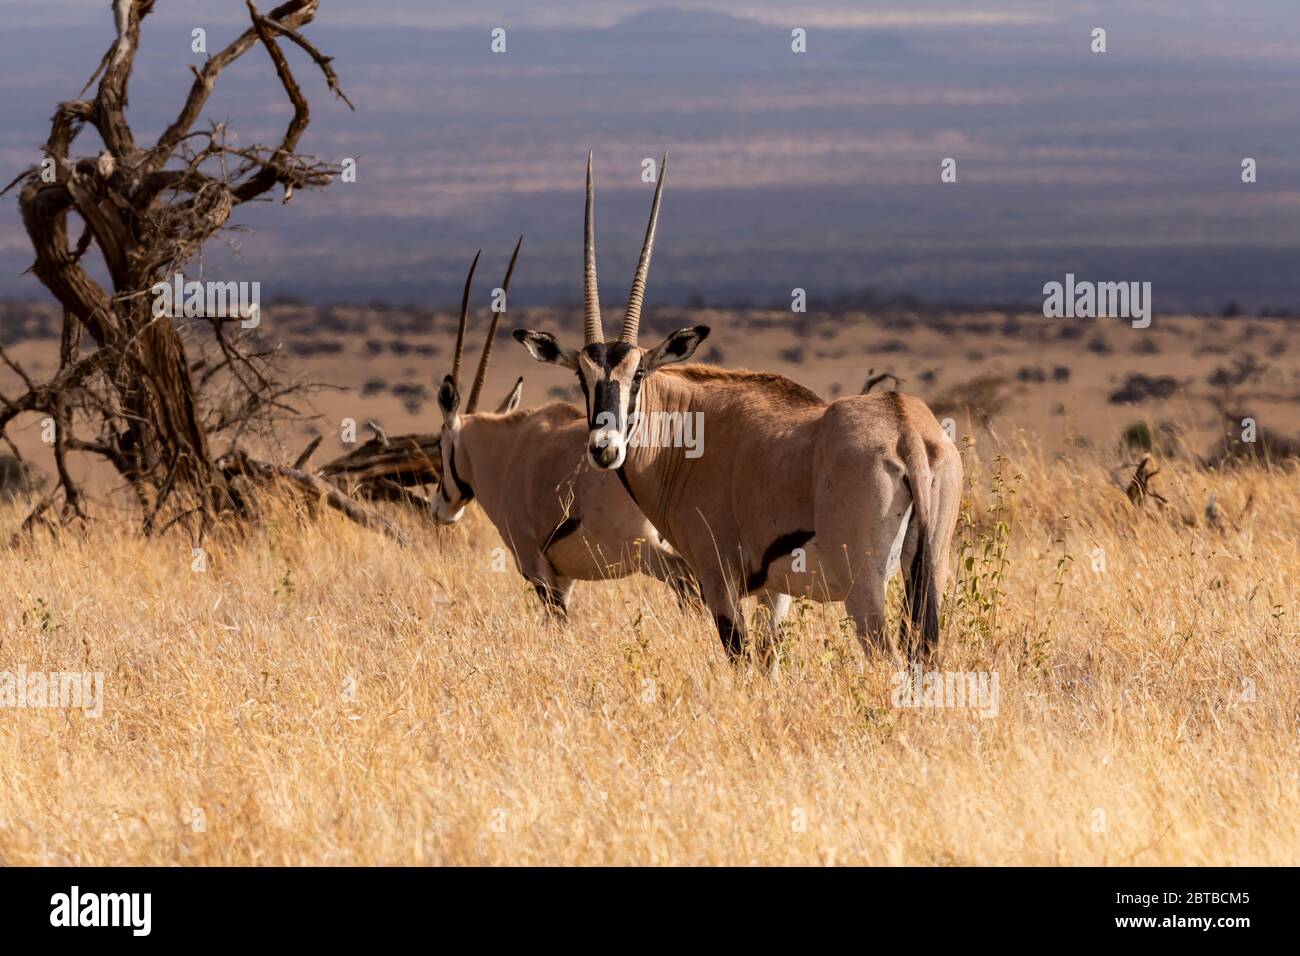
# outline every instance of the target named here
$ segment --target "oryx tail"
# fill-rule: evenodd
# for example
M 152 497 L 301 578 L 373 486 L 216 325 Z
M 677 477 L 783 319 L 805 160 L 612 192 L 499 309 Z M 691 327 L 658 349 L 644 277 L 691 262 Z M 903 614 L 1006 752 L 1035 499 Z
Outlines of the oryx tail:
M 912 562 L 904 574 L 906 608 L 912 631 L 911 640 L 920 642 L 920 649 L 927 657 L 938 647 L 940 598 L 934 557 L 940 547 L 940 529 L 934 513 L 935 500 L 938 493 L 923 439 L 916 432 L 903 432 L 899 452 L 906 469 L 906 481 L 912 500 L 911 521 L 915 527 L 908 532 L 915 534 L 916 546 Z

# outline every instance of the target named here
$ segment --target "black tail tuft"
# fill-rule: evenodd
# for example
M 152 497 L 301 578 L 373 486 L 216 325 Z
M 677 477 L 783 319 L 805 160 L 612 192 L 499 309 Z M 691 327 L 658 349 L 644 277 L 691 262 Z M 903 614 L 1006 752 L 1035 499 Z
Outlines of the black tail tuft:
M 926 527 L 918 527 L 917 546 L 907 578 L 905 591 L 911 628 L 909 647 L 909 659 L 931 658 L 937 648 L 939 636 L 939 602 Z

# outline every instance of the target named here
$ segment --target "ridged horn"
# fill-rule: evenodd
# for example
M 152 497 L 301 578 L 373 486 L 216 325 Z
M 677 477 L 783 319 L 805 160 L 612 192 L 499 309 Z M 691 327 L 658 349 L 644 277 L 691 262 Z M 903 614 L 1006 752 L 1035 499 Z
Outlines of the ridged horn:
M 493 316 L 481 356 L 466 408 L 467 414 L 476 410 L 486 375 L 494 342 L 504 310 L 493 312 Z M 522 242 L 521 234 L 514 249 L 502 286 L 504 305 L 508 309 L 508 288 Z
M 463 289 L 458 331 L 453 360 L 452 381 L 459 387 L 459 373 L 463 355 L 464 341 L 467 323 L 468 304 L 473 276 L 481 253 L 481 248 L 474 258 L 467 275 Z
M 666 176 L 667 152 L 662 157 L 648 225 L 639 261 L 629 295 L 628 303 L 619 339 L 623 342 L 635 345 L 638 338 L 640 319 L 648 272 L 652 254 L 663 186 Z
M 595 254 L 594 221 L 594 193 L 592 159 L 592 153 L 589 149 L 587 169 L 584 239 L 585 256 L 584 293 L 585 316 L 584 325 L 584 345 L 602 342 L 604 338 L 600 307 Z

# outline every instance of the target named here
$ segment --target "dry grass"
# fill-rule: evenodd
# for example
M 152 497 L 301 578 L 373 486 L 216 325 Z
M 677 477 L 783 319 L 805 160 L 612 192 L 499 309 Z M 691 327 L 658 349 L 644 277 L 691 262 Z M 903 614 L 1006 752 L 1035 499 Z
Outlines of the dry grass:
M 644 578 L 578 588 L 568 630 L 542 624 L 535 598 L 514 571 L 491 571 L 495 533 L 477 511 L 453 536 L 422 533 L 411 552 L 330 517 L 307 524 L 288 511 L 245 543 L 212 544 L 208 570 L 196 574 L 188 541 L 145 542 L 107 516 L 85 535 L 0 553 L 4 605 L 0 669 L 102 670 L 107 698 L 98 720 L 76 711 L 0 710 L 0 862 L 7 864 L 493 864 L 497 863 L 1290 864 L 1300 863 L 1299 684 L 1296 631 L 1300 506 L 1296 475 L 1255 469 L 1217 476 L 1168 465 L 1164 484 L 1176 507 L 1198 511 L 1211 491 L 1231 518 L 1255 495 L 1241 526 L 1221 534 L 1168 517 L 1136 513 L 1099 467 L 1045 464 L 1022 452 L 1002 469 L 1007 489 L 1023 474 L 1018 494 L 995 493 L 991 467 L 972 468 L 972 570 L 986 575 L 949 609 L 942 669 L 998 672 L 999 715 L 985 720 L 969 709 L 902 709 L 891 706 L 893 663 L 863 660 L 836 607 L 808 606 L 794 615 L 779 680 L 730 667 L 706 618 L 680 612 L 663 586 Z M 1104 549 L 1105 573 L 1092 571 L 1094 548 Z

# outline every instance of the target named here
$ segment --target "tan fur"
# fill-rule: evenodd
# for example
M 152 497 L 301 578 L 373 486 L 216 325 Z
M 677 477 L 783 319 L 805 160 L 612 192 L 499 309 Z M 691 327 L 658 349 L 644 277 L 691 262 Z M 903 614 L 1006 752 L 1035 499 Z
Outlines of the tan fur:
M 640 413 L 667 412 L 702 413 L 706 428 L 703 455 L 690 460 L 680 448 L 630 448 L 622 468 L 639 506 L 696 573 L 707 605 L 744 632 L 744 619 L 738 605 L 769 549 L 784 536 L 810 530 L 814 536 L 802 546 L 805 571 L 795 570 L 800 556 L 782 551 L 770 564 L 763 582 L 755 589 L 779 617 L 783 594 L 803 595 L 816 600 L 845 601 L 865 650 L 886 650 L 884 597 L 891 546 L 902 536 L 901 566 L 906 580 L 924 527 L 937 591 L 941 594 L 948 576 L 948 552 L 955 525 L 962 478 L 960 456 L 922 400 L 888 392 L 845 398 L 828 404 L 784 376 L 680 365 L 646 377 L 641 389 Z M 761 659 L 771 656 L 770 642 L 764 639 L 757 646 Z M 910 507 L 915 511 L 904 536 L 902 527 Z
M 670 583 L 684 599 L 695 589 L 685 562 L 673 552 L 632 501 L 615 475 L 595 471 L 582 461 L 588 432 L 582 411 L 561 402 L 540 407 L 503 414 L 481 413 L 461 417 L 456 449 L 457 469 L 510 549 L 520 573 L 532 582 L 552 610 L 564 613 L 574 581 L 616 579 L 641 571 Z M 579 520 L 577 529 L 557 540 L 556 533 L 570 517 Z
M 744 390 L 748 399 L 767 405 L 774 402 L 824 407 L 827 402 L 813 391 L 781 374 L 737 368 L 731 369 L 701 363 L 665 367 L 660 374 L 684 378 L 691 382 L 730 386 Z

